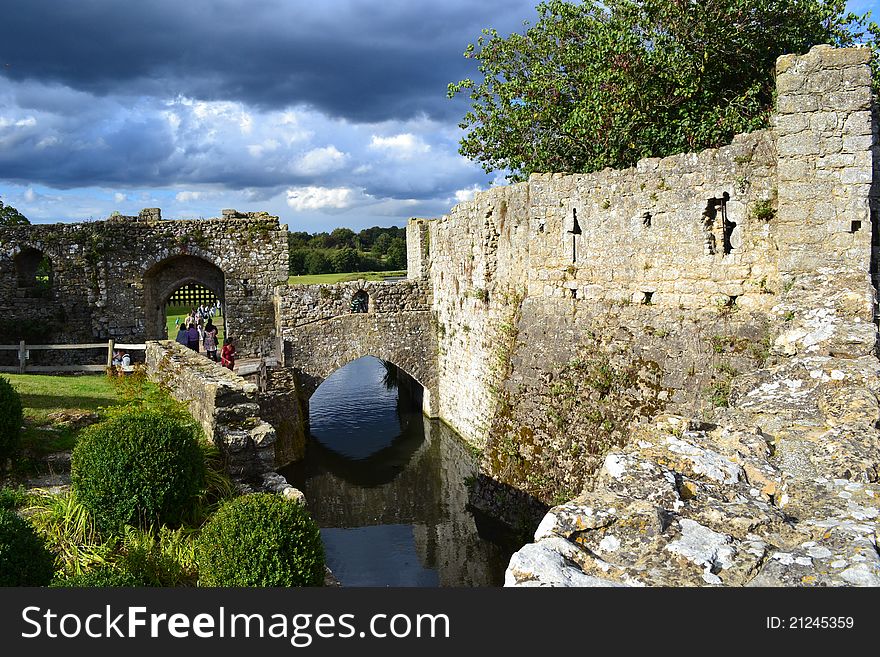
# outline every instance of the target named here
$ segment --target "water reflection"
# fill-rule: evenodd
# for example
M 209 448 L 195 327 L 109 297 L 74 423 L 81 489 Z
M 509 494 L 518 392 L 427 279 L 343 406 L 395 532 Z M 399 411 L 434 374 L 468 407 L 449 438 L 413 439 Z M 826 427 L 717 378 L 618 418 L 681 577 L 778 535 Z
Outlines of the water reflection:
M 402 384 L 399 403 L 398 392 L 383 385 L 385 370 L 379 360 L 367 357 L 354 362 L 330 376 L 310 400 L 311 437 L 305 459 L 281 472 L 305 493 L 310 512 L 321 528 L 330 567 L 344 586 L 500 586 L 510 554 L 520 546 L 492 523 L 467 509 L 467 481 L 477 473 L 477 464 L 460 439 L 443 423 L 423 417 L 417 400 L 409 400 L 408 386 Z

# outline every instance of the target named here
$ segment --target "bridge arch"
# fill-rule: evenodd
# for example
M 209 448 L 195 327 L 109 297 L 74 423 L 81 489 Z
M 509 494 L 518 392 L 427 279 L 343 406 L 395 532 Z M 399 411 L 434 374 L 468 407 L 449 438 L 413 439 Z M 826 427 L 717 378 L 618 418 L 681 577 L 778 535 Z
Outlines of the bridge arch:
M 180 254 L 169 257 L 154 264 L 148 269 L 144 277 L 144 298 L 146 319 L 145 332 L 147 339 L 163 339 L 165 335 L 165 304 L 175 292 L 186 285 L 197 284 L 211 290 L 224 305 L 224 320 L 225 318 L 226 278 L 222 269 L 212 262 L 198 256 L 187 254 Z
M 370 356 L 392 363 L 419 383 L 423 389 L 423 411 L 430 417 L 437 417 L 438 385 L 436 339 L 429 312 L 403 312 L 399 313 L 352 313 L 298 326 L 285 332 L 283 365 L 294 370 L 297 376 L 300 397 L 306 409 L 308 400 L 320 384 L 336 370 L 359 358 Z

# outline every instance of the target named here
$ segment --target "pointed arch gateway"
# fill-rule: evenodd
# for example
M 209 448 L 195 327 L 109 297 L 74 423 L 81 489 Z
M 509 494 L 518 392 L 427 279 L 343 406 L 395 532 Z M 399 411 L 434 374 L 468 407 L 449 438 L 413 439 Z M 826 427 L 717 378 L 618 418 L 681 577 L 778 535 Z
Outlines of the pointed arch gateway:
M 170 298 L 179 290 L 187 286 L 197 285 L 206 288 L 218 298 L 223 305 L 224 321 L 229 320 L 226 315 L 225 292 L 226 285 L 224 272 L 217 265 L 203 258 L 187 254 L 181 254 L 164 259 L 150 267 L 144 276 L 144 296 L 146 323 L 145 332 L 147 340 L 164 339 L 166 330 L 165 307 Z

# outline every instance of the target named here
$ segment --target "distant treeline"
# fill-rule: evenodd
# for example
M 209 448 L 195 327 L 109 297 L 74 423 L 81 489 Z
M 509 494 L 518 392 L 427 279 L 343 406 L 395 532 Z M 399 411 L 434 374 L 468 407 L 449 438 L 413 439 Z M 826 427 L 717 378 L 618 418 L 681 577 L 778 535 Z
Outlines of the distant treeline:
M 290 275 L 402 270 L 406 268 L 406 253 L 405 228 L 376 226 L 356 232 L 347 228 L 338 228 L 329 233 L 324 232 L 312 234 L 300 231 L 288 233 L 289 257 L 289 271 Z

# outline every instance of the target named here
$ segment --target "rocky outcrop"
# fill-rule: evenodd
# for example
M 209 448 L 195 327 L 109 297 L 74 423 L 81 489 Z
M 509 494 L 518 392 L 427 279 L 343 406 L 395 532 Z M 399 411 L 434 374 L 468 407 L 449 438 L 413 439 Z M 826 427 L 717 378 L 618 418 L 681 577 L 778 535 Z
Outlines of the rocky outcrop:
M 780 318 L 769 365 L 731 381 L 730 406 L 703 420 L 667 415 L 634 429 L 626 447 L 608 453 L 590 488 L 572 501 L 549 510 L 535 533 L 535 541 L 514 555 L 505 577 L 507 586 L 613 585 L 646 586 L 880 586 L 880 431 L 880 362 L 875 355 L 877 327 L 863 317 L 864 294 L 871 295 L 866 273 L 825 270 L 798 279 L 772 311 Z

